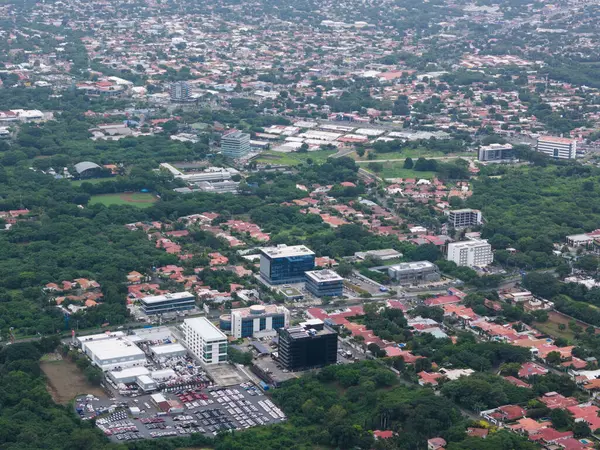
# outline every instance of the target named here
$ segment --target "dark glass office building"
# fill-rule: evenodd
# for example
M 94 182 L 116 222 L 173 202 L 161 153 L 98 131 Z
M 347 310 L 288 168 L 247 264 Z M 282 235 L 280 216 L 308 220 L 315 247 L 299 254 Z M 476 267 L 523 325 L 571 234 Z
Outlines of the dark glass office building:
M 305 370 L 337 363 L 337 353 L 338 337 L 337 332 L 320 321 L 315 320 L 303 323 L 298 326 L 278 330 L 279 336 L 278 361 L 288 370 L 292 371 Z
M 261 250 L 260 261 L 260 276 L 270 284 L 283 284 L 303 282 L 305 279 L 305 272 L 313 270 L 315 265 L 315 254 L 305 246 L 301 245 L 297 246 L 291 246 L 282 245 L 275 247 L 265 248 Z

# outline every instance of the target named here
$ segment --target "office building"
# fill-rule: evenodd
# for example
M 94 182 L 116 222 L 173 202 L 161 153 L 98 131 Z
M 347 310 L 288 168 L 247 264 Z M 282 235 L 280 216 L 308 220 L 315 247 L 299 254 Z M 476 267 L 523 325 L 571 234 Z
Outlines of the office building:
M 337 354 L 338 336 L 336 331 L 326 325 L 320 320 L 312 320 L 293 327 L 279 330 L 279 345 L 277 358 L 284 368 L 291 371 L 302 370 L 334 364 L 337 362 Z
M 249 153 L 251 149 L 250 142 L 250 135 L 239 131 L 234 131 L 222 136 L 221 141 L 221 151 L 223 155 L 232 158 L 239 158 L 244 156 Z
M 273 332 L 281 328 L 289 327 L 290 323 L 290 313 L 288 309 L 283 306 L 273 305 L 254 305 L 247 308 L 234 309 L 231 311 L 230 324 L 230 329 L 233 337 L 237 339 L 254 336 L 256 334 Z
M 141 307 L 144 313 L 148 315 L 159 314 L 193 309 L 195 306 L 195 297 L 192 293 L 185 292 L 171 293 L 163 295 L 151 296 L 144 297 L 140 299 Z
M 447 260 L 455 262 L 458 266 L 477 267 L 484 267 L 493 262 L 493 255 L 490 244 L 486 240 L 483 239 L 479 240 L 475 240 L 452 243 L 448 244 L 448 249 Z
M 315 266 L 315 253 L 303 245 L 294 246 L 278 245 L 280 246 L 261 249 L 260 260 L 260 276 L 270 284 L 282 284 L 302 282 L 305 280 L 305 272 L 313 270 Z
M 203 317 L 197 318 L 185 319 L 182 325 L 183 334 L 185 343 L 188 348 L 203 364 L 208 365 L 227 362 L 227 355 L 228 343 L 227 336 L 207 319 Z
M 336 297 L 343 296 L 344 278 L 342 277 L 332 270 L 327 269 L 323 270 L 313 271 L 308 271 L 305 273 L 306 277 L 306 281 L 305 288 L 316 297 L 326 297 L 324 296 Z
M 482 224 L 482 216 L 481 211 L 473 209 L 461 209 L 457 210 L 452 210 L 445 212 L 448 217 L 448 224 L 456 228 L 463 228 L 475 226 Z
M 545 154 L 554 159 L 575 159 L 576 155 L 576 140 L 568 138 L 549 136 L 539 137 L 537 143 L 537 151 Z
M 516 158 L 516 152 L 511 144 L 499 144 L 495 143 L 489 145 L 480 147 L 478 154 L 478 160 L 482 162 L 505 162 L 513 160 Z
M 401 285 L 417 285 L 423 283 L 439 281 L 441 277 L 438 267 L 434 264 L 428 261 L 419 261 L 415 262 L 404 263 L 393 265 L 388 268 L 388 274 L 392 281 Z
M 160 163 L 160 169 L 170 173 L 174 176 L 173 177 L 181 180 L 187 183 L 214 182 L 218 182 L 228 180 L 230 180 L 233 175 L 238 175 L 240 172 L 232 168 L 209 167 L 199 172 L 185 173 L 168 163 Z
M 114 337 L 107 339 L 100 339 L 87 342 L 82 346 L 82 350 L 90 359 L 92 363 L 104 371 L 108 371 L 117 368 L 125 368 L 137 366 L 143 366 L 146 362 L 146 355 L 141 349 L 124 337 Z
M 170 88 L 170 97 L 171 101 L 176 102 L 185 102 L 189 101 L 190 97 L 190 89 L 188 83 L 184 81 L 177 82 L 171 83 Z

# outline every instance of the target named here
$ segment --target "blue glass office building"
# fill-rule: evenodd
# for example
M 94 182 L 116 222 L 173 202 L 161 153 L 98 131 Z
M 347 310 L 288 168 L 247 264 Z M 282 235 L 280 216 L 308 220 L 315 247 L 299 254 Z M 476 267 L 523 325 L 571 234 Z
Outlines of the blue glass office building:
M 295 246 L 289 246 L 282 245 L 275 247 L 265 248 L 261 250 L 260 261 L 260 276 L 270 284 L 285 284 L 303 282 L 305 279 L 305 272 L 313 270 L 315 265 L 315 253 L 303 245 Z

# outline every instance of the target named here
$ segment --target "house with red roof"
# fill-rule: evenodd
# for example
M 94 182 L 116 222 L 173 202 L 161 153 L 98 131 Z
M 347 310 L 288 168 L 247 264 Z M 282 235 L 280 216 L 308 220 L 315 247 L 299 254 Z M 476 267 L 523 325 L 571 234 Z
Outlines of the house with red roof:
M 419 377 L 419 385 L 424 386 L 431 385 L 429 386 L 434 386 L 434 387 L 438 385 L 438 379 L 443 378 L 443 374 L 435 372 L 431 373 L 424 371 L 422 371 L 417 374 Z
M 531 388 L 531 385 L 513 376 L 505 376 L 504 379 L 510 383 L 518 387 L 527 388 Z
M 393 437 L 394 436 L 394 432 L 390 430 L 380 431 L 382 430 L 375 430 L 373 433 L 374 437 L 376 440 L 381 439 L 389 439 Z
M 521 367 L 518 373 L 519 378 L 523 378 L 526 379 L 536 375 L 540 375 L 541 376 L 547 374 L 548 370 L 538 364 L 531 362 L 525 362 Z
M 556 392 L 548 392 L 539 398 L 540 401 L 545 404 L 548 408 L 553 409 L 565 409 L 571 406 L 576 406 L 579 402 L 575 398 L 571 397 L 566 397 Z
M 445 296 L 441 296 L 430 298 L 424 301 L 425 306 L 439 306 L 456 303 L 459 303 L 462 299 L 455 295 L 447 295 Z
M 490 430 L 482 428 L 476 428 L 470 427 L 468 428 L 467 429 L 467 433 L 469 436 L 478 437 L 484 439 L 488 436 Z

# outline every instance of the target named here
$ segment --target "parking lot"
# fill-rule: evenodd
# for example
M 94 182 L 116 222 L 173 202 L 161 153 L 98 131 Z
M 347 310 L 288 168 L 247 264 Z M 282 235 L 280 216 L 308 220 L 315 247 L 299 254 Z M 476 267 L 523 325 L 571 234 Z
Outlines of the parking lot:
M 183 405 L 183 412 L 173 413 L 165 413 L 152 403 L 150 395 L 144 395 L 134 398 L 128 398 L 104 400 L 93 396 L 85 396 L 76 399 L 75 406 L 84 420 L 95 417 L 97 426 L 113 441 L 121 442 L 139 439 L 149 439 L 198 433 L 213 436 L 223 430 L 241 430 L 260 425 L 280 422 L 285 420 L 285 416 L 258 387 L 248 382 L 228 388 L 193 389 L 162 394 L 166 397 L 179 402 Z M 137 412 L 132 414 L 131 407 Z

